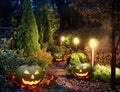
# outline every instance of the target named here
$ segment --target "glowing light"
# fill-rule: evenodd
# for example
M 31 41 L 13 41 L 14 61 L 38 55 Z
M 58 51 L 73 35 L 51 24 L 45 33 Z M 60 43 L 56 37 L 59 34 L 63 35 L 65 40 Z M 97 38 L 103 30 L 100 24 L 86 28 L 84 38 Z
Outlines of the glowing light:
M 74 44 L 76 45 L 80 42 L 79 39 L 79 37 L 78 39 L 77 37 L 73 39 Z
M 79 38 L 75 37 L 73 40 L 73 42 L 76 46 L 76 52 L 77 50 L 77 45 L 78 45 L 80 41 Z
M 78 76 L 82 76 L 81 77 L 89 75 L 88 74 L 88 72 L 84 73 L 74 73 Z
M 22 79 L 23 83 L 27 85 L 34 85 L 39 83 L 40 81 L 41 80 L 30 81 L 26 81 L 23 77 Z
M 65 37 L 63 36 L 61 36 L 60 41 L 60 45 L 62 46 L 65 41 Z
M 61 41 L 64 42 L 65 41 L 65 37 L 63 36 L 61 36 Z
M 93 39 L 91 39 L 89 43 L 89 44 L 91 48 L 95 48 L 98 44 L 97 40 Z
M 97 40 L 95 39 L 90 39 L 89 44 L 92 49 L 92 58 L 91 56 L 92 60 L 92 66 L 94 66 L 94 54 L 95 50 L 94 49 L 98 44 Z

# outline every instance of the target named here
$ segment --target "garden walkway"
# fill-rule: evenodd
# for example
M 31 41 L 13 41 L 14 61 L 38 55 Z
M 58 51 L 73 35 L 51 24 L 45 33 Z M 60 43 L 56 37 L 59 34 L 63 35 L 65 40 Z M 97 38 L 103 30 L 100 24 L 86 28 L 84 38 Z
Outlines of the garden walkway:
M 58 83 L 60 85 L 64 85 L 69 91 L 70 92 L 120 92 L 120 85 L 118 86 L 117 87 L 118 91 L 112 91 L 110 87 L 110 83 L 106 83 L 100 82 L 93 80 L 81 80 L 76 78 L 69 73 L 68 74 L 68 70 L 67 72 L 65 65 L 66 67 L 66 61 L 62 61 L 64 62 L 53 62 L 53 64 L 50 64 L 52 65 L 48 68 L 47 72 L 48 72 L 54 75 L 56 79 L 55 78 L 56 83 Z

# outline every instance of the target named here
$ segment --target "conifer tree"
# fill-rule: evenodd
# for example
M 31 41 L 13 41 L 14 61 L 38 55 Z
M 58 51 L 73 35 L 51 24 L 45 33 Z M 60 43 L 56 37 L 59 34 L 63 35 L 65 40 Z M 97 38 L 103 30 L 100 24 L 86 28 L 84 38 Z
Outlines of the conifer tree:
M 49 46 L 54 44 L 54 41 L 53 36 L 54 32 L 58 30 L 60 25 L 59 22 L 59 18 L 57 13 L 50 4 L 46 3 L 43 3 L 40 7 L 39 6 L 35 12 L 37 20 L 38 27 L 39 31 L 40 39 L 39 40 L 41 44 L 48 43 L 48 48 Z
M 39 40 L 39 36 L 36 22 L 35 17 L 32 11 L 30 0 L 23 0 L 23 4 L 22 9 L 23 7 L 23 12 L 21 22 L 19 26 L 18 31 L 16 37 L 16 43 L 15 41 L 16 45 L 16 48 L 19 49 L 25 49 L 23 50 L 27 53 L 33 52 L 31 51 L 36 51 L 40 49 L 40 45 L 38 41 Z

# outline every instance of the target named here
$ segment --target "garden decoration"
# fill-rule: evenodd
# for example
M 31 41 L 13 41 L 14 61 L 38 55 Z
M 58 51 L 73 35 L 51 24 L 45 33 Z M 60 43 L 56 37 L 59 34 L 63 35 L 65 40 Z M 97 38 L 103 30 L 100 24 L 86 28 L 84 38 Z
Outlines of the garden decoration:
M 73 73 L 74 76 L 81 79 L 88 78 L 89 78 L 91 73 L 92 73 L 92 68 L 91 64 L 87 63 L 78 63 L 80 64 L 76 65 Z
M 54 53 L 54 56 L 53 61 L 55 61 L 60 62 L 64 60 L 64 57 L 62 53 Z
M 19 67 L 18 67 L 16 71 L 15 72 L 15 78 L 17 82 L 21 85 L 29 86 L 38 84 L 39 83 L 40 83 L 44 75 L 44 73 L 41 67 L 37 65 L 29 65 L 31 66 L 27 65 L 23 65 Z
M 89 78 L 91 73 L 92 73 L 92 68 L 91 64 L 87 63 L 86 62 L 86 58 L 87 56 L 82 52 L 78 53 L 73 53 L 68 57 L 67 62 L 67 67 L 66 67 L 68 71 L 76 77 L 81 78 L 79 79 Z

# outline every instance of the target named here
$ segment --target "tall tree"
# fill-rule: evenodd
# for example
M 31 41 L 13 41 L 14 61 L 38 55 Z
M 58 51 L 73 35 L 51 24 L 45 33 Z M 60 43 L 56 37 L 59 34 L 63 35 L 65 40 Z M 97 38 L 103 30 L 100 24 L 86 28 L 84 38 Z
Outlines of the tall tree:
M 23 6 L 22 4 L 23 12 L 21 22 L 21 24 L 19 26 L 18 31 L 16 35 L 17 36 L 16 39 L 16 48 L 19 49 L 25 49 L 23 50 L 27 53 L 33 52 L 31 51 L 36 51 L 40 49 L 40 44 L 38 42 L 39 39 L 38 30 L 36 23 L 35 17 L 32 11 L 31 6 L 30 0 L 23 0 Z
M 12 4 L 12 10 L 11 14 L 12 12 L 11 21 L 11 26 L 14 27 L 18 27 L 18 25 L 19 25 L 22 14 L 22 0 L 11 0 Z
M 111 0 L 111 15 L 112 21 L 111 19 L 112 29 L 111 40 L 112 52 L 111 67 L 111 88 L 114 90 L 116 90 L 116 75 L 115 77 L 116 73 L 116 69 L 115 71 L 116 63 L 116 55 L 118 47 L 120 43 L 120 4 L 119 0 Z
M 58 27 L 59 29 L 59 19 L 57 15 L 57 13 L 52 7 L 50 4 L 51 3 L 46 3 L 48 2 L 44 3 L 39 7 L 37 9 L 35 12 L 35 14 L 37 19 L 38 29 L 39 29 L 40 41 L 41 44 L 48 43 L 48 46 L 50 46 L 50 44 L 54 44 L 53 35 L 54 32 L 57 31 Z
M 60 29 L 65 29 L 78 28 L 82 25 L 84 24 L 82 20 L 82 18 L 80 14 L 78 13 L 79 12 L 73 9 L 69 6 L 70 2 L 70 0 L 50 0 L 52 3 L 53 7 L 57 9 L 60 17 Z

